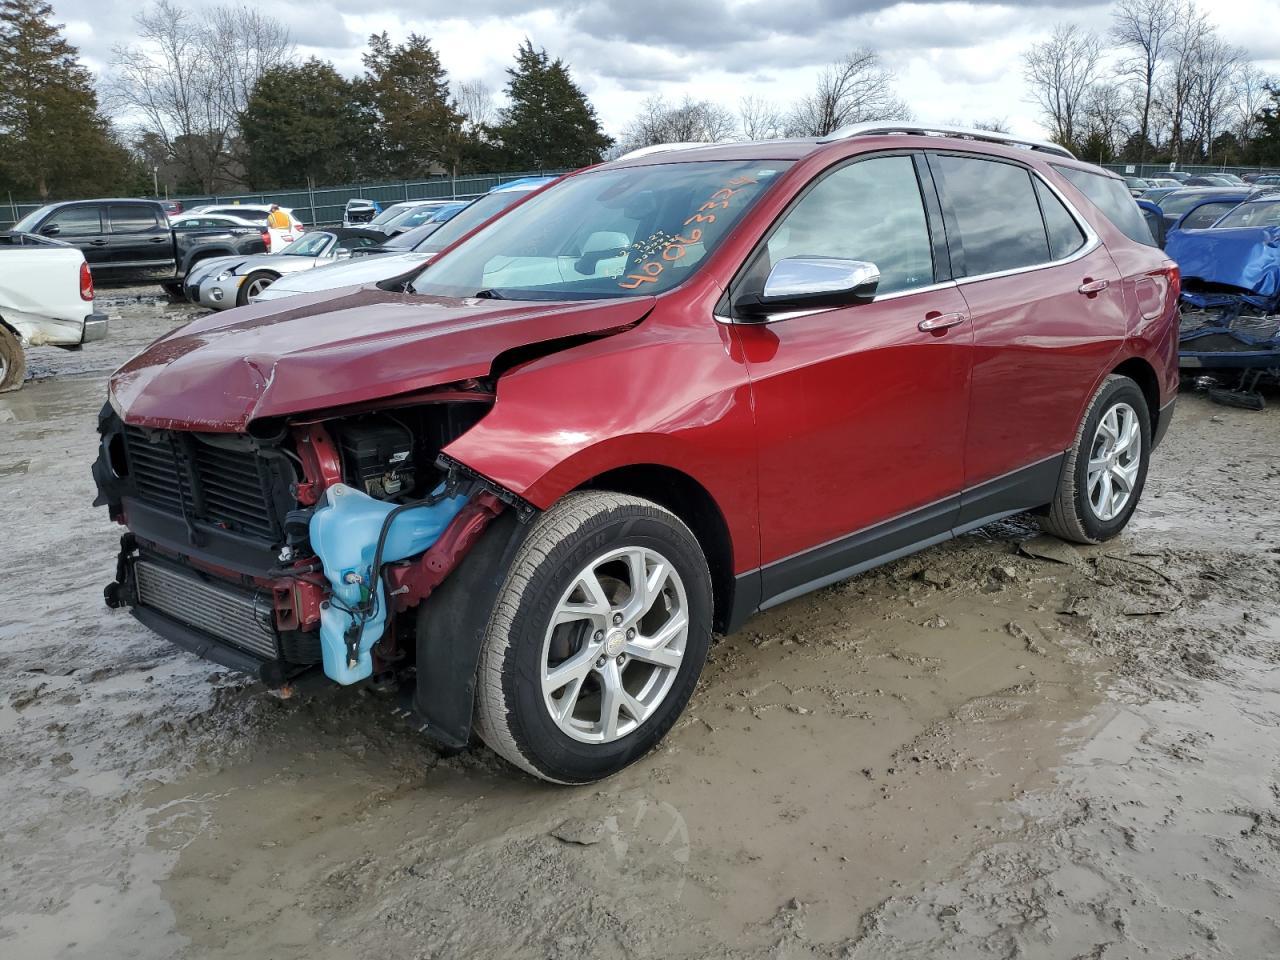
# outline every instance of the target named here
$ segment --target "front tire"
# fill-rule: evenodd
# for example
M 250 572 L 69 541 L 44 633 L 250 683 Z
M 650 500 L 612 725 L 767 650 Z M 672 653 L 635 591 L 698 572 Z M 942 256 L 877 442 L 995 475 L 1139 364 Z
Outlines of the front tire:
M 1047 516 L 1041 518 L 1041 528 L 1059 538 L 1083 544 L 1095 544 L 1113 538 L 1124 529 L 1137 506 L 1144 487 L 1152 444 L 1152 427 L 1149 409 L 1143 392 L 1133 380 L 1118 374 L 1107 377 L 1091 400 L 1063 467 L 1058 489 Z
M 610 776 L 649 752 L 669 730 L 692 696 L 711 641 L 712 595 L 707 563 L 697 540 L 677 516 L 651 502 L 617 493 L 573 493 L 538 518 L 514 559 L 490 619 L 479 668 L 476 723 L 481 737 L 499 755 L 532 775 L 556 783 L 587 783 Z

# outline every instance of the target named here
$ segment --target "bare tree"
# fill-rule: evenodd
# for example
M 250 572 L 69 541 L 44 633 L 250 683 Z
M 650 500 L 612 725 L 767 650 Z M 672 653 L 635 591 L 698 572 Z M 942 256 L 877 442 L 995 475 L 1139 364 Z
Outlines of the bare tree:
M 1081 134 L 1085 100 L 1090 89 L 1099 76 L 1103 45 L 1097 36 L 1074 25 L 1062 23 L 1055 26 L 1049 40 L 1032 46 L 1023 56 L 1025 78 L 1031 90 L 1031 98 L 1041 109 L 1051 129 L 1054 141 L 1070 148 L 1077 144 Z
M 793 136 L 824 136 L 843 126 L 860 122 L 911 118 L 910 109 L 893 93 L 894 73 L 882 64 L 879 54 L 870 49 L 860 48 L 825 68 L 818 77 L 815 92 L 795 103 L 787 123 L 787 134 Z
M 644 100 L 639 114 L 625 130 L 621 141 L 627 150 L 662 143 L 687 142 L 721 142 L 733 139 L 737 128 L 735 117 L 727 108 L 709 101 L 695 101 L 687 95 L 679 104 L 671 105 L 658 95 Z
M 118 111 L 137 117 L 137 135 L 149 134 L 161 145 L 184 175 L 209 193 L 232 178 L 232 150 L 240 119 L 256 82 L 268 67 L 284 64 L 295 52 L 287 30 L 276 21 L 246 7 L 215 8 L 199 15 L 168 0 L 158 1 L 134 15 L 139 43 L 117 46 L 113 52 L 113 72 L 107 86 L 107 101 Z
M 785 124 L 783 115 L 774 103 L 754 96 L 744 96 L 740 102 L 738 114 L 742 134 L 745 139 L 751 141 L 773 139 L 783 135 Z
M 1139 103 L 1138 130 L 1140 136 L 1139 161 L 1145 160 L 1147 147 L 1151 140 L 1151 115 L 1156 89 L 1157 74 L 1166 55 L 1169 36 L 1174 27 L 1176 13 L 1175 0 L 1121 0 L 1113 12 L 1112 37 L 1125 54 L 1118 66 L 1120 71 L 1135 87 Z
M 1006 117 L 975 120 L 971 125 L 973 129 L 983 131 L 1008 134 L 1011 131 Z
M 1236 130 L 1238 138 L 1243 144 L 1253 140 L 1259 129 L 1258 115 L 1269 98 L 1267 87 L 1270 78 L 1250 62 L 1244 62 L 1239 67 L 1236 78 Z
M 1203 45 L 1214 30 L 1207 18 L 1196 6 L 1194 0 L 1186 0 L 1178 9 L 1176 28 L 1170 33 L 1169 52 L 1169 69 L 1159 96 L 1161 107 L 1168 116 L 1171 152 L 1175 161 L 1182 161 L 1184 142 L 1192 125 L 1193 102 L 1196 96 Z
M 1105 81 L 1097 81 L 1089 88 L 1084 100 L 1084 122 L 1090 139 L 1099 145 L 1106 158 L 1114 157 L 1120 152 L 1128 136 L 1130 118 L 1139 113 L 1127 99 L 1124 91 L 1119 84 Z
M 491 88 L 481 80 L 453 83 L 453 94 L 454 108 L 463 118 L 464 131 L 474 132 L 481 128 L 492 125 L 497 116 L 497 109 Z
M 1244 62 L 1244 52 L 1218 38 L 1215 30 L 1204 37 L 1198 48 L 1194 85 L 1192 89 L 1192 135 L 1201 146 L 1207 159 L 1212 162 L 1213 143 L 1216 137 L 1226 129 L 1230 116 L 1238 101 L 1239 90 L 1237 85 L 1240 65 Z

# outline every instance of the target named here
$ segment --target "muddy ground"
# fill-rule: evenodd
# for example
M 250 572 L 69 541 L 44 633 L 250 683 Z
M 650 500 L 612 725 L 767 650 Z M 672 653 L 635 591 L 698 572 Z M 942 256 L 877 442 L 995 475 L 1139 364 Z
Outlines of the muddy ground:
M 658 752 L 601 786 L 551 788 L 514 773 L 483 748 L 444 759 L 393 717 L 380 694 L 335 688 L 286 700 L 174 649 L 101 601 L 119 534 L 90 503 L 95 420 L 108 370 L 191 311 L 127 298 L 113 302 L 111 339 L 74 354 L 32 350 L 33 383 L 0 399 L 0 530 L 7 556 L 0 599 L 0 955 L 21 960 L 48 958 L 808 957 L 885 958 L 1263 958 L 1280 954 L 1280 395 L 1262 414 L 1218 407 L 1190 391 L 1155 461 L 1142 508 L 1125 536 L 1092 550 L 1037 540 L 1032 522 L 1009 521 L 772 611 L 717 645 L 688 713 Z

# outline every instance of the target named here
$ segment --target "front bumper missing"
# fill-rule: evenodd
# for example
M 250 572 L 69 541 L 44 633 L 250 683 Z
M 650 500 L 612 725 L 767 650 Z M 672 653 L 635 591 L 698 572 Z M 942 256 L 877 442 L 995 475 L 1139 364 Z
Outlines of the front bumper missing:
M 170 642 L 202 658 L 255 677 L 270 686 L 280 686 L 311 667 L 310 663 L 293 662 L 286 656 L 314 643 L 315 634 L 285 634 L 275 629 L 270 591 L 246 589 L 138 549 L 134 535 L 124 534 L 117 562 L 117 580 L 106 587 L 104 594 L 109 608 L 127 607 L 137 620 Z M 308 650 L 305 659 L 318 659 L 318 649 Z

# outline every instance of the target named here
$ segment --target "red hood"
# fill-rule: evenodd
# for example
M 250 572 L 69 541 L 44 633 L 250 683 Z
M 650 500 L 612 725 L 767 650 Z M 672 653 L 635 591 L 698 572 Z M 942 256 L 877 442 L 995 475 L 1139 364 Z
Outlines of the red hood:
M 217 432 L 242 432 L 252 420 L 359 403 L 489 374 L 494 358 L 509 349 L 572 336 L 604 332 L 637 322 L 651 309 L 653 297 L 610 301 L 538 303 L 447 299 L 386 292 L 368 286 L 335 297 L 331 292 L 252 306 L 201 318 L 164 336 L 119 369 L 110 380 L 110 398 L 115 409 L 126 422 L 141 426 Z

